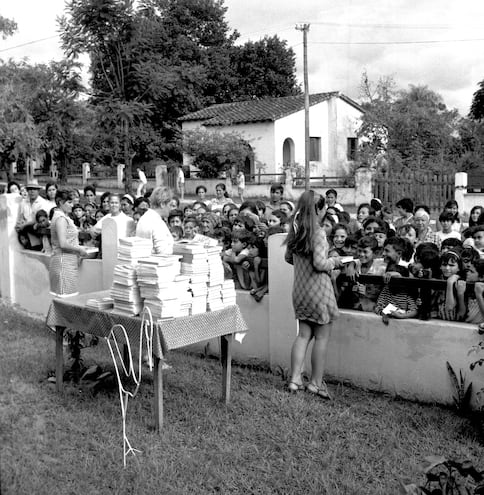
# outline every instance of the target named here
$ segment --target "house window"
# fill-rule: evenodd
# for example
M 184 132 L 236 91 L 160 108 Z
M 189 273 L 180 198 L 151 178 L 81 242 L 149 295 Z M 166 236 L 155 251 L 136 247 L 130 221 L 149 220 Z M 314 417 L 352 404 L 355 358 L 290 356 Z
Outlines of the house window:
M 310 147 L 309 160 L 312 161 L 321 161 L 321 138 L 317 137 L 310 137 Z
M 347 159 L 348 161 L 352 161 L 356 160 L 357 144 L 357 138 L 347 138 Z

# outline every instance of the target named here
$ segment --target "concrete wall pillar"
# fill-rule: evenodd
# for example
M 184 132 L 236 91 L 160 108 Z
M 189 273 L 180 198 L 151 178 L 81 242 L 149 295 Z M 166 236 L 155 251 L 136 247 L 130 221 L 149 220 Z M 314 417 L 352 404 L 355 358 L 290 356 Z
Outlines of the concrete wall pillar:
M 124 164 L 118 164 L 117 167 L 117 186 L 119 189 L 123 189 L 124 187 L 124 181 L 123 183 L 125 166 Z
M 82 164 L 82 184 L 83 186 L 87 184 L 88 180 L 91 176 L 90 164 L 87 162 L 86 162 Z
M 18 215 L 18 211 L 21 200 L 21 196 L 14 194 L 2 194 L 0 197 L 0 296 L 15 303 L 15 294 L 14 271 L 15 267 L 14 258 L 14 251 L 20 248 L 15 229 L 15 225 Z
M 468 178 L 468 174 L 464 172 L 459 172 L 455 174 L 455 187 L 454 200 L 458 203 L 458 207 L 460 212 L 464 213 L 466 209 L 465 206 L 465 197 L 467 193 Z
M 363 167 L 359 167 L 355 172 L 355 204 L 358 205 L 362 203 L 369 203 L 373 196 L 372 185 L 372 179 L 373 173 L 370 168 Z
M 293 189 L 293 176 L 292 172 L 290 168 L 286 168 L 284 172 L 285 174 L 284 195 L 285 198 L 290 200 L 294 200 L 295 198 L 295 193 Z
M 58 179 L 59 174 L 58 171 L 57 166 L 53 161 L 50 166 L 50 171 L 49 169 L 50 174 L 50 178 L 54 181 L 57 181 Z
M 156 166 L 155 171 L 155 183 L 156 187 L 167 185 L 167 175 L 168 173 L 166 164 L 160 164 Z

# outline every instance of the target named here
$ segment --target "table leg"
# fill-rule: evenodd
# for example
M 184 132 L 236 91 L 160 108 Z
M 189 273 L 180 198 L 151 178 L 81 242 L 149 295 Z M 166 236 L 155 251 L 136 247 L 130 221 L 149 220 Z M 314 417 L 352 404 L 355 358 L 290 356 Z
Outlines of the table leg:
M 222 374 L 222 399 L 227 405 L 230 401 L 231 383 L 231 360 L 232 362 L 231 350 L 233 338 L 232 334 L 227 335 L 221 336 L 221 348 Z
M 65 327 L 60 326 L 56 326 L 56 388 L 57 392 L 63 392 L 63 379 L 64 369 L 63 346 L 63 339 Z
M 163 425 L 163 377 L 162 364 L 160 358 L 156 356 L 153 356 L 154 366 L 153 376 L 154 390 L 154 409 L 155 429 L 157 433 L 161 432 Z

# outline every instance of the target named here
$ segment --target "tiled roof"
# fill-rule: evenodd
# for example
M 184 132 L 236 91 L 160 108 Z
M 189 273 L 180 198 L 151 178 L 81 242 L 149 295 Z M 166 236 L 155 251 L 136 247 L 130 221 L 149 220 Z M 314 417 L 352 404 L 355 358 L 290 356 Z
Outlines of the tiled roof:
M 186 115 L 180 118 L 181 121 L 203 121 L 203 125 L 208 126 L 228 125 L 252 122 L 273 121 L 304 109 L 304 94 L 295 96 L 268 98 L 257 100 L 250 100 L 232 103 L 217 104 Z M 339 97 L 351 105 L 363 111 L 363 109 L 354 101 L 338 92 L 329 92 L 310 95 L 310 106 L 314 105 L 333 97 Z

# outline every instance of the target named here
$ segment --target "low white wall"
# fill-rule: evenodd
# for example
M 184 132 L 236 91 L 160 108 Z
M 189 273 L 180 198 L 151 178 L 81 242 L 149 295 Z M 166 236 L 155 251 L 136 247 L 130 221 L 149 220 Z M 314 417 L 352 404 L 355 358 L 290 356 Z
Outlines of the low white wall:
M 473 325 L 435 320 L 391 320 L 388 326 L 383 325 L 379 316 L 369 313 L 342 310 L 340 317 L 333 324 L 327 359 L 327 373 L 334 378 L 373 390 L 387 392 L 408 399 L 451 405 L 454 392 L 446 368 L 446 361 L 450 362 L 457 373 L 461 368 L 477 390 L 484 386 L 484 370 L 477 368 L 472 374 L 468 369 L 473 356 L 468 356 L 469 348 L 482 340 Z M 269 239 L 269 268 L 270 292 L 258 303 L 246 292 L 238 291 L 237 302 L 250 329 L 241 345 L 236 343 L 233 348 L 234 359 L 241 361 L 259 361 L 288 369 L 291 346 L 296 335 L 296 322 L 294 318 L 291 299 L 292 281 L 292 266 L 284 262 L 284 234 L 276 234 Z M 9 214 L 16 208 L 7 208 L 6 194 L 0 197 L 0 277 L 2 296 L 30 311 L 46 315 L 50 302 L 48 272 L 48 256 L 39 253 L 20 251 L 13 247 L 6 248 L 9 238 L 7 230 L 13 228 Z M 80 292 L 85 293 L 109 288 L 106 284 L 106 270 L 111 270 L 115 260 L 83 260 L 80 269 Z M 214 341 L 210 343 L 210 352 L 218 352 L 218 342 Z M 310 368 L 309 358 L 305 367 Z M 204 344 L 194 347 L 204 348 Z
M 380 317 L 375 314 L 341 309 L 340 316 L 332 325 L 332 331 L 327 358 L 327 374 L 340 380 L 347 380 L 356 385 L 373 390 L 387 392 L 408 399 L 452 405 L 452 396 L 455 392 L 451 385 L 446 367 L 447 360 L 457 373 L 461 368 L 469 380 L 473 382 L 475 392 L 484 386 L 484 371 L 479 367 L 472 373 L 468 367 L 474 356 L 468 356 L 469 348 L 484 339 L 479 336 L 475 325 L 437 320 L 422 321 L 414 319 L 402 320 L 391 320 L 388 326 L 383 325 Z M 293 316 L 291 299 L 292 281 L 292 266 L 284 262 L 285 248 L 282 244 L 286 234 L 277 234 L 269 238 L 270 315 L 269 322 L 271 366 L 278 364 L 288 367 L 290 349 L 296 334 L 296 323 Z M 310 369 L 309 358 L 305 366 Z

